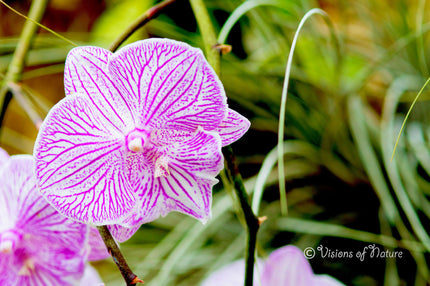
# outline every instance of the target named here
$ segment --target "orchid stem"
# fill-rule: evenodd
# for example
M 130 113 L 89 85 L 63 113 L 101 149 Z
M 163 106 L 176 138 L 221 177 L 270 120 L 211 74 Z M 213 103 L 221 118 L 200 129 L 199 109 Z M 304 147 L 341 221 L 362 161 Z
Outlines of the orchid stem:
M 106 246 L 108 251 L 121 273 L 125 281 L 127 286 L 132 286 L 138 283 L 143 283 L 143 281 L 136 276 L 132 271 L 128 265 L 117 244 L 113 238 L 107 226 L 96 226 Z
M 245 267 L 245 286 L 253 286 L 253 276 L 255 257 L 255 251 L 258 231 L 260 223 L 258 218 L 255 216 L 249 203 L 247 193 L 242 178 L 240 174 L 232 148 L 228 146 L 222 149 L 227 163 L 227 172 L 233 183 L 235 192 L 239 200 L 240 206 L 243 212 L 246 224 L 247 237 L 246 240 Z M 219 76 L 221 67 L 220 60 L 220 51 L 214 48 L 217 44 L 216 34 L 207 9 L 203 0 L 189 0 L 197 21 L 203 40 L 207 58 L 209 63 Z
M 217 42 L 216 34 L 208 12 L 203 0 L 190 0 L 190 3 L 197 21 L 198 26 L 202 36 L 207 59 L 209 63 L 218 75 L 220 74 L 220 54 L 219 50 L 215 49 Z
M 259 231 L 260 222 L 253 212 L 250 204 L 248 198 L 246 190 L 244 186 L 243 180 L 239 171 L 235 156 L 231 147 L 229 146 L 223 148 L 223 153 L 227 163 L 227 171 L 234 185 L 234 189 L 239 200 L 240 205 L 245 219 L 247 231 L 246 247 L 245 260 L 245 286 L 253 286 L 253 276 L 255 257 L 255 252 L 257 237 L 258 229 Z
M 118 36 L 110 46 L 109 50 L 113 52 L 117 50 L 121 44 L 129 38 L 133 33 L 146 24 L 151 20 L 155 18 L 160 14 L 162 10 L 176 1 L 177 0 L 165 0 L 154 6 L 149 9 L 131 24 L 122 34 Z
M 38 26 L 28 19 L 24 25 L 21 35 L 4 79 L 0 88 L 0 126 L 1 128 L 6 110 L 11 98 L 11 94 L 9 92 L 9 82 L 18 82 L 21 78 L 25 60 L 37 30 Z M 36 22 L 40 22 L 44 14 L 48 1 L 49 0 L 33 0 L 29 12 L 28 17 Z

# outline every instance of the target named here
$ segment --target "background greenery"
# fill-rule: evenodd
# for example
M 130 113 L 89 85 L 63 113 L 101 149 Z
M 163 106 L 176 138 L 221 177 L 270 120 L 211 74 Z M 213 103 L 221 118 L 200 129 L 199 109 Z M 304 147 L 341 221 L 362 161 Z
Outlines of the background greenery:
M 218 33 L 233 13 L 238 13 L 252 3 L 255 7 L 241 17 L 228 35 L 226 43 L 232 45 L 232 52 L 222 57 L 221 75 L 231 107 L 248 117 L 252 123 L 251 130 L 239 141 L 233 144 L 254 208 L 261 201 L 257 196 L 252 199 L 252 193 L 264 190 L 258 214 L 267 217 L 258 234 L 258 255 L 264 258 L 275 248 L 292 243 L 302 248 L 324 245 L 333 250 L 358 251 L 373 243 L 404 254 L 401 259 L 366 259 L 363 263 L 357 259 L 323 258 L 318 255 L 310 262 L 315 272 L 330 274 L 348 285 L 430 285 L 429 264 L 430 239 L 427 230 L 430 220 L 430 163 L 428 94 L 425 90 L 405 127 L 393 161 L 391 156 L 402 121 L 413 99 L 429 76 L 430 25 L 429 4 L 424 0 L 293 1 L 285 0 L 205 0 Z M 210 273 L 229 262 L 243 257 L 245 232 L 230 186 L 219 183 L 214 190 L 212 218 L 204 225 L 186 216 L 174 213 L 142 227 L 134 237 L 120 246 L 133 269 L 149 285 L 196 285 Z M 41 29 L 28 55 L 20 83 L 25 92 L 16 92 L 7 109 L 1 131 L 0 144 L 12 154 L 31 153 L 37 132 L 33 124 L 64 96 L 62 77 L 65 58 L 72 45 Z M 125 0 L 53 0 L 48 4 L 42 23 L 80 45 L 96 45 L 106 48 L 134 20 L 157 1 Z M 149 37 L 166 37 L 184 41 L 194 46 L 204 46 L 189 1 L 179 0 L 134 35 L 129 42 Z M 284 160 L 288 205 L 288 215 L 281 214 L 276 152 L 281 96 L 287 59 L 293 38 L 302 17 L 314 7 L 324 9 L 334 24 L 337 41 L 332 39 L 329 27 L 320 15 L 313 15 L 306 23 L 300 34 L 292 64 L 284 133 Z M 0 74 L 5 76 L 25 20 L 0 4 Z M 111 260 L 94 263 L 107 285 L 121 285 L 121 277 Z M 8 1 L 14 8 L 27 14 L 31 1 Z

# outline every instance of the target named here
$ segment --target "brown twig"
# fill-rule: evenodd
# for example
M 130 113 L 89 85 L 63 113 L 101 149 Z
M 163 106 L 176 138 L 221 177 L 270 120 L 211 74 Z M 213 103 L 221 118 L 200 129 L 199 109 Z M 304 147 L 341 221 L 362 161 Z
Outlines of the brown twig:
M 140 28 L 146 24 L 152 19 L 158 16 L 164 8 L 165 8 L 177 0 L 165 0 L 154 6 L 149 9 L 137 19 L 110 45 L 109 50 L 113 52 L 117 50 L 120 45 L 131 35 Z
M 106 246 L 108 251 L 121 273 L 127 285 L 128 286 L 132 286 L 138 283 L 145 283 L 135 275 L 132 271 L 128 265 L 117 244 L 113 238 L 107 226 L 96 226 Z

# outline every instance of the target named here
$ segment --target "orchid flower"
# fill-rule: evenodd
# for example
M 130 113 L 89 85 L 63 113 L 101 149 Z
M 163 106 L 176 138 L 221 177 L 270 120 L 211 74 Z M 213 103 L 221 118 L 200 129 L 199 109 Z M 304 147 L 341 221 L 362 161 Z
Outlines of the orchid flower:
M 87 240 L 88 226 L 71 220 L 59 214 L 43 197 L 36 189 L 36 182 L 34 174 L 34 161 L 31 155 L 20 155 L 8 157 L 4 150 L 0 149 L 0 235 L 0 285 L 30 285 L 34 286 L 59 285 L 76 285 L 80 280 L 84 272 L 88 248 L 86 246 Z M 104 254 L 95 252 L 99 258 Z M 91 242 L 96 246 L 96 242 Z
M 74 48 L 67 57 L 64 76 L 66 97 L 52 108 L 41 127 L 34 149 L 38 185 L 47 200 L 62 214 L 75 220 L 96 225 L 111 225 L 110 229 L 115 238 L 120 241 L 126 240 L 144 223 L 152 221 L 173 211 L 184 213 L 204 222 L 210 217 L 211 193 L 213 185 L 217 183 L 215 176 L 224 168 L 221 147 L 230 144 L 240 138 L 249 129 L 249 120 L 227 107 L 227 100 L 222 84 L 200 50 L 183 43 L 166 39 L 148 39 L 131 44 L 114 53 L 104 49 L 90 46 Z
M 259 286 L 340 286 L 344 285 L 335 279 L 327 275 L 316 275 L 314 274 L 308 261 L 300 249 L 292 245 L 288 245 L 276 250 L 270 254 L 266 261 L 257 260 L 257 265 L 254 269 L 254 285 Z M 243 285 L 244 281 L 245 267 L 245 261 L 239 260 L 227 265 L 211 274 L 200 286 L 215 286 L 219 285 L 228 286 L 232 286 Z

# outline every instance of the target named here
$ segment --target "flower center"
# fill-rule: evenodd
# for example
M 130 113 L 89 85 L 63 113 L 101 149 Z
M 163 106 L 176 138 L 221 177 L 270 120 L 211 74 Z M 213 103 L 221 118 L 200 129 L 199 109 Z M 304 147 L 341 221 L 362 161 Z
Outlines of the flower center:
M 145 149 L 144 148 L 148 146 L 150 139 L 150 134 L 148 131 L 136 128 L 127 135 L 126 140 L 126 145 L 129 151 L 134 152 L 141 152 Z
M 9 253 L 13 251 L 17 246 L 21 240 L 22 239 L 22 235 L 18 232 L 14 230 L 6 230 L 0 234 L 0 253 Z

